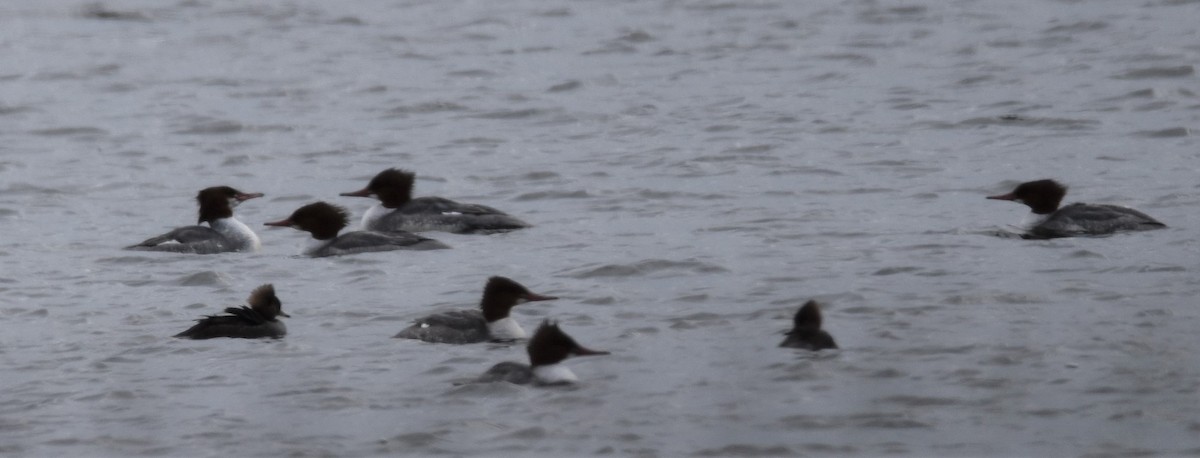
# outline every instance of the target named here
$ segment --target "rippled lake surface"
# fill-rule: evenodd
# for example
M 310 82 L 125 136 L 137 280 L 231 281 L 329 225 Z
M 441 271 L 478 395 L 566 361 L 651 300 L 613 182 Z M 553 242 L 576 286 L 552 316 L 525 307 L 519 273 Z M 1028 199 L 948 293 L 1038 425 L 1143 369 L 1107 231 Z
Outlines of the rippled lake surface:
M 538 1 L 182 1 L 44 2 L 27 0 L 0 3 L 0 387 L 0 453 L 10 456 L 387 456 L 396 455 L 679 456 L 1073 456 L 1200 455 L 1200 296 L 1198 219 L 1200 3 L 1193 1 Z M 370 202 L 342 196 L 388 166 L 417 171 L 417 193 L 496 206 L 536 225 L 532 229 L 491 236 L 432 234 L 454 250 L 375 253 L 319 260 L 296 257 L 306 235 L 294 230 L 260 230 L 260 253 L 202 256 L 122 251 L 121 247 L 195 220 L 195 191 L 218 184 L 267 195 L 238 207 L 239 218 L 257 229 L 308 202 L 327 199 L 361 214 Z M 390 338 L 411 320 L 435 311 L 476 307 L 484 280 L 505 275 L 560 300 L 519 305 L 513 315 L 528 330 L 553 317 L 582 344 L 613 355 L 568 361 L 584 383 L 568 390 L 465 383 L 499 361 L 525 359 L 522 346 L 427 344 Z M 1006 236 L 1028 211 L 1020 205 L 983 199 L 1039 177 L 1071 185 L 1067 200 L 1131 205 L 1169 224 L 1165 230 L 1107 237 L 1028 241 Z M 289 336 L 276 341 L 172 339 L 196 318 L 237 304 L 262 283 L 274 283 L 288 313 Z M 816 353 L 777 348 L 796 308 L 811 297 L 824 301 L 826 325 L 843 349 Z

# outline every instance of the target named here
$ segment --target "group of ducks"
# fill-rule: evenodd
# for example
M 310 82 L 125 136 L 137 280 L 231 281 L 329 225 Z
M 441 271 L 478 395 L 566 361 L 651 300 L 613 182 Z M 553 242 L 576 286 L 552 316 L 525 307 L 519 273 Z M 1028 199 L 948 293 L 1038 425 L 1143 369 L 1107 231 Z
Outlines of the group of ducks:
M 527 228 L 529 224 L 488 206 L 458 202 L 438 197 L 412 198 L 415 173 L 397 169 L 387 169 L 376 175 L 363 190 L 341 194 L 345 196 L 377 198 L 379 202 L 367 211 L 362 220 L 362 230 L 338 234 L 349 224 L 349 213 L 341 207 L 324 202 L 305 204 L 283 220 L 264 223 L 268 226 L 296 228 L 310 233 L 313 241 L 303 252 L 309 256 L 318 257 L 377 251 L 446 249 L 450 246 L 413 232 L 440 231 L 464 234 L 485 234 Z M 491 341 L 508 342 L 526 338 L 526 333 L 510 315 L 511 309 L 519 303 L 557 299 L 533 293 L 521 284 L 505 277 L 491 277 L 486 284 L 479 309 L 448 312 L 422 318 L 395 336 L 438 343 L 466 344 Z M 262 245 L 256 233 L 234 216 L 233 209 L 247 200 L 263 197 L 263 193 L 244 193 L 227 185 L 202 189 L 197 196 L 199 220 L 197 225 L 178 228 L 127 248 L 133 250 L 204 254 L 257 251 Z M 485 373 L 479 380 L 551 385 L 576 382 L 578 377 L 560 363 L 569 357 L 609 354 L 580 346 L 554 322 L 545 320 L 527 343 L 530 365 L 509 362 L 498 364 Z M 223 337 L 240 338 L 280 338 L 286 335 L 286 327 L 278 318 L 287 316 L 272 284 L 266 284 L 255 289 L 248 298 L 246 306 L 225 308 L 225 314 L 202 317 L 194 326 L 174 336 L 179 338 L 204 339 Z
M 377 198 L 380 202 L 368 210 L 362 219 L 362 230 L 339 234 L 349 223 L 349 214 L 344 208 L 321 201 L 302 206 L 285 219 L 264 224 L 268 226 L 296 228 L 310 233 L 314 242 L 305 251 L 306 256 L 321 257 L 373 251 L 445 249 L 449 247 L 443 243 L 412 233 L 426 231 L 442 231 L 463 234 L 483 234 L 508 231 L 529 227 L 527 223 L 488 206 L 458 202 L 438 197 L 412 198 L 415 173 L 397 169 L 388 169 L 376 175 L 363 190 L 340 194 L 344 196 Z M 234 217 L 233 208 L 248 200 L 261 197 L 263 193 L 244 193 L 227 185 L 202 189 L 197 196 L 199 207 L 199 225 L 181 227 L 127 248 L 135 250 L 206 254 L 257 251 L 261 244 L 254 231 Z
M 494 233 L 524 228 L 529 224 L 488 206 L 461 203 L 438 197 L 411 198 L 415 173 L 390 168 L 376 175 L 365 188 L 342 196 L 373 197 L 380 201 L 362 217 L 362 230 L 337 235 L 350 221 L 347 211 L 322 201 L 302 206 L 285 219 L 264 224 L 268 226 L 291 227 L 311 233 L 314 243 L 304 253 L 316 257 L 401 249 L 441 249 L 449 246 L 412 232 Z M 1051 179 L 1021 183 L 1010 193 L 986 198 L 1019 202 L 1030 207 L 1037 219 L 1022 236 L 1037 239 L 1063 237 L 1108 235 L 1116 232 L 1156 229 L 1166 226 L 1141 212 L 1126 207 L 1078 203 L 1058 208 L 1067 188 Z M 533 293 L 515 281 L 499 276 L 488 279 L 478 310 L 451 311 L 422 318 L 393 336 L 436 343 L 465 344 L 483 342 L 510 342 L 526 338 L 526 333 L 510 315 L 511 308 L 523 302 L 552 300 L 557 298 Z M 226 185 L 203 189 L 198 195 L 200 225 L 183 227 L 149 239 L 128 249 L 202 254 L 258 250 L 261 244 L 256 234 L 233 216 L 233 208 L 247 200 L 264 196 L 260 193 L 243 193 Z M 569 357 L 609 354 L 583 347 L 550 320 L 544 320 L 526 345 L 530 365 L 508 362 L 495 365 L 478 379 L 483 382 L 502 381 L 520 384 L 552 385 L 577 382 L 577 376 L 560 364 Z M 247 299 L 248 306 L 225 308 L 226 315 L 207 316 L 175 337 L 197 339 L 222 337 L 245 338 L 281 338 L 287 329 L 278 317 L 287 317 L 271 283 L 256 288 Z M 832 336 L 822 329 L 822 315 L 817 301 L 807 301 L 793 317 L 793 327 L 779 346 L 817 351 L 838 348 Z

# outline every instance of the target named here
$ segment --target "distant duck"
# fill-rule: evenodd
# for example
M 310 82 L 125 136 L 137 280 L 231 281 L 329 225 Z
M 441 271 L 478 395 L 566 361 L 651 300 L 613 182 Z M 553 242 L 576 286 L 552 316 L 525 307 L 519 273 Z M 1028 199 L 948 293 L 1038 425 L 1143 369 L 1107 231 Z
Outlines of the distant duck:
M 578 377 L 568 368 L 561 363 L 570 356 L 606 355 L 610 352 L 590 350 L 579 345 L 556 325 L 548 320 L 542 323 L 528 343 L 527 350 L 530 360 L 530 365 L 513 362 L 504 362 L 495 365 L 479 378 L 477 382 L 498 382 L 502 381 L 517 384 L 532 384 L 544 386 L 570 384 L 578 382 Z
M 477 204 L 461 203 L 440 197 L 429 197 L 411 198 L 416 174 L 412 172 L 393 168 L 382 171 L 371 180 L 366 188 L 359 191 L 342 193 L 341 196 L 376 197 L 380 202 L 368 210 L 362 219 L 362 229 L 378 231 L 407 231 L 411 232 L 440 231 L 464 234 L 481 234 L 510 231 L 530 227 L 526 223 L 494 208 Z
M 822 329 L 822 316 L 819 303 L 811 299 L 799 309 L 793 318 L 794 324 L 793 329 L 787 333 L 787 337 L 780 345 L 781 347 L 798 348 L 809 350 L 838 349 L 837 345 L 831 335 Z
M 286 335 L 286 326 L 277 317 L 291 317 L 282 311 L 282 304 L 276 295 L 272 284 L 265 284 L 255 289 L 246 300 L 250 307 L 229 307 L 223 311 L 228 315 L 214 315 L 199 319 L 197 324 L 173 337 L 192 339 L 206 339 L 222 337 L 239 338 L 280 338 Z
M 264 223 L 268 226 L 290 227 L 310 233 L 313 238 L 313 244 L 304 251 L 305 255 L 316 257 L 332 256 L 368 252 L 399 250 L 421 250 L 444 249 L 450 247 L 438 241 L 407 232 L 390 232 L 360 231 L 348 232 L 339 236 L 338 234 L 348 223 L 348 214 L 343 208 L 323 202 L 318 202 L 303 206 L 295 211 L 288 218 L 279 221 Z
M 1014 201 L 1029 206 L 1037 219 L 1028 229 L 1025 238 L 1040 239 L 1080 236 L 1100 236 L 1126 231 L 1139 231 L 1165 228 L 1166 225 L 1139 211 L 1126 207 L 1113 205 L 1076 203 L 1059 208 L 1060 203 L 1067 191 L 1066 187 L 1053 180 L 1045 179 L 1021 183 L 1009 194 L 990 196 L 986 199 Z
M 526 338 L 525 331 L 510 316 L 510 311 L 514 306 L 527 301 L 540 301 L 558 299 L 554 297 L 539 295 L 531 292 L 521 284 L 504 277 L 495 276 L 490 278 L 485 286 L 479 310 L 466 310 L 452 311 L 428 316 L 415 321 L 413 325 L 401 331 L 395 337 L 421 340 L 425 342 L 463 344 L 490 341 L 507 341 Z
M 260 193 L 244 193 L 228 186 L 218 186 L 204 189 L 198 192 L 196 199 L 199 205 L 199 224 L 208 223 L 208 226 L 197 225 L 181 227 L 126 248 L 131 250 L 205 254 L 211 254 L 227 252 L 254 252 L 260 249 L 260 241 L 256 234 L 247 226 L 234 217 L 232 209 L 244 201 L 264 196 Z

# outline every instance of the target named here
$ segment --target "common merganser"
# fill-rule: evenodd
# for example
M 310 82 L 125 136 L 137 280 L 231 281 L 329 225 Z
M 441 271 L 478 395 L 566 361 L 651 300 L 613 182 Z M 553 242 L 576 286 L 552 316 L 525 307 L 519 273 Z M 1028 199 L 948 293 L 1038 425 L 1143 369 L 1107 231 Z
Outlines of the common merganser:
M 199 205 L 199 224 L 207 222 L 209 226 L 200 225 L 181 227 L 126 248 L 132 250 L 208 254 L 227 252 L 254 252 L 260 249 L 261 243 L 254 231 L 233 216 L 233 208 L 246 200 L 262 197 L 263 193 L 244 193 L 228 186 L 218 186 L 204 189 L 199 192 L 196 199 Z
M 361 225 L 363 230 L 420 232 L 425 231 L 440 231 L 464 234 L 478 233 L 482 234 L 508 231 L 529 227 L 529 224 L 491 207 L 476 204 L 462 203 L 439 197 L 429 197 L 411 198 L 416 173 L 393 168 L 382 171 L 371 180 L 366 188 L 355 192 L 342 193 L 341 196 L 374 197 L 381 201 L 364 214 Z
M 243 338 L 280 338 L 286 335 L 286 327 L 277 317 L 291 317 L 281 310 L 282 304 L 276 295 L 272 284 L 265 284 L 253 290 L 246 302 L 251 306 L 230 307 L 223 310 L 229 315 L 213 315 L 202 318 L 192 327 L 174 336 L 178 338 L 199 339 L 207 339 L 220 337 Z
M 793 319 L 794 324 L 793 329 L 787 332 L 787 336 L 779 347 L 800 348 L 815 351 L 825 349 L 838 349 L 837 345 L 831 335 L 822 329 L 822 316 L 819 303 L 813 300 L 809 300 L 798 310 Z
M 568 368 L 560 364 L 569 357 L 575 356 L 606 355 L 610 352 L 590 350 L 579 345 L 555 324 L 546 319 L 528 342 L 527 351 L 531 365 L 512 362 L 503 362 L 495 365 L 476 380 L 480 382 L 496 382 L 503 381 L 516 384 L 533 384 L 543 386 L 569 384 L 578 382 L 578 377 Z
M 505 277 L 494 276 L 489 279 L 485 287 L 480 304 L 480 310 L 459 310 L 428 316 L 415 321 L 413 325 L 399 332 L 393 337 L 423 340 L 427 342 L 460 344 L 475 343 L 487 341 L 508 341 L 525 338 L 527 333 L 510 316 L 510 311 L 514 306 L 527 301 L 540 301 L 558 299 L 554 297 L 540 295 L 530 292 L 525 286 Z
M 987 199 L 1014 201 L 1029 206 L 1037 220 L 1032 223 L 1023 237 L 1030 239 L 1043 239 L 1078 236 L 1101 236 L 1123 231 L 1138 231 L 1164 228 L 1166 225 L 1139 211 L 1126 207 L 1113 205 L 1076 203 L 1059 208 L 1060 203 L 1067 191 L 1066 187 L 1053 180 L 1044 179 L 1020 184 L 1011 193 L 1000 195 L 988 196 Z
M 407 232 L 392 232 L 356 231 L 343 234 L 339 236 L 338 232 L 348 224 L 348 213 L 343 208 L 323 202 L 317 202 L 300 207 L 286 219 L 278 221 L 265 223 L 266 226 L 289 227 L 309 232 L 312 236 L 314 244 L 305 250 L 304 254 L 314 257 L 332 256 L 368 252 L 399 250 L 421 250 L 444 249 L 450 247 L 438 241 Z

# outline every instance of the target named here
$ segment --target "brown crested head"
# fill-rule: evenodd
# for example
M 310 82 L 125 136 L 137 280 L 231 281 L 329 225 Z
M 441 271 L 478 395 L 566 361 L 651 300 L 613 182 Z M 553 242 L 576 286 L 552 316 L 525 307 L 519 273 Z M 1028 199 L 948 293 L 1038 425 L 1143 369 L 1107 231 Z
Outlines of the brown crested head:
M 1014 201 L 1029 206 L 1034 214 L 1050 214 L 1057 210 L 1067 191 L 1067 187 L 1051 179 L 1043 179 L 1019 184 L 1011 193 L 1000 195 L 988 196 L 987 199 Z
M 415 180 L 415 173 L 401 169 L 391 168 L 379 173 L 371 180 L 366 188 L 355 192 L 342 193 L 341 196 L 369 197 L 373 196 L 379 199 L 385 208 L 397 208 L 409 202 L 412 197 L 412 191 Z
M 211 222 L 218 219 L 232 217 L 234 207 L 247 200 L 264 196 L 262 193 L 245 193 L 228 186 L 216 186 L 203 189 L 197 194 L 196 199 L 199 206 L 199 214 L 198 223 Z
M 571 356 L 606 355 L 610 352 L 590 350 L 579 345 L 568 335 L 560 329 L 557 323 L 545 319 L 528 343 L 527 350 L 532 367 L 541 366 L 559 363 Z
M 282 311 L 282 306 L 281 302 L 276 295 L 273 284 L 264 284 L 252 291 L 247 300 L 250 307 L 265 318 L 272 321 L 276 316 L 291 317 Z
M 480 305 L 486 321 L 491 322 L 508 317 L 512 308 L 522 302 L 551 300 L 558 299 L 554 297 L 535 294 L 522 285 L 508 278 L 499 276 L 494 276 L 489 278 L 484 290 Z
M 340 230 L 347 226 L 349 222 L 349 214 L 344 208 L 324 202 L 317 202 L 300 207 L 295 211 L 287 219 L 264 223 L 268 226 L 283 227 L 290 227 L 309 232 L 316 240 L 327 240 L 335 238 Z
M 821 329 L 823 319 L 820 309 L 820 304 L 814 300 L 808 300 L 797 312 L 794 317 L 794 329 L 806 329 L 817 330 Z

